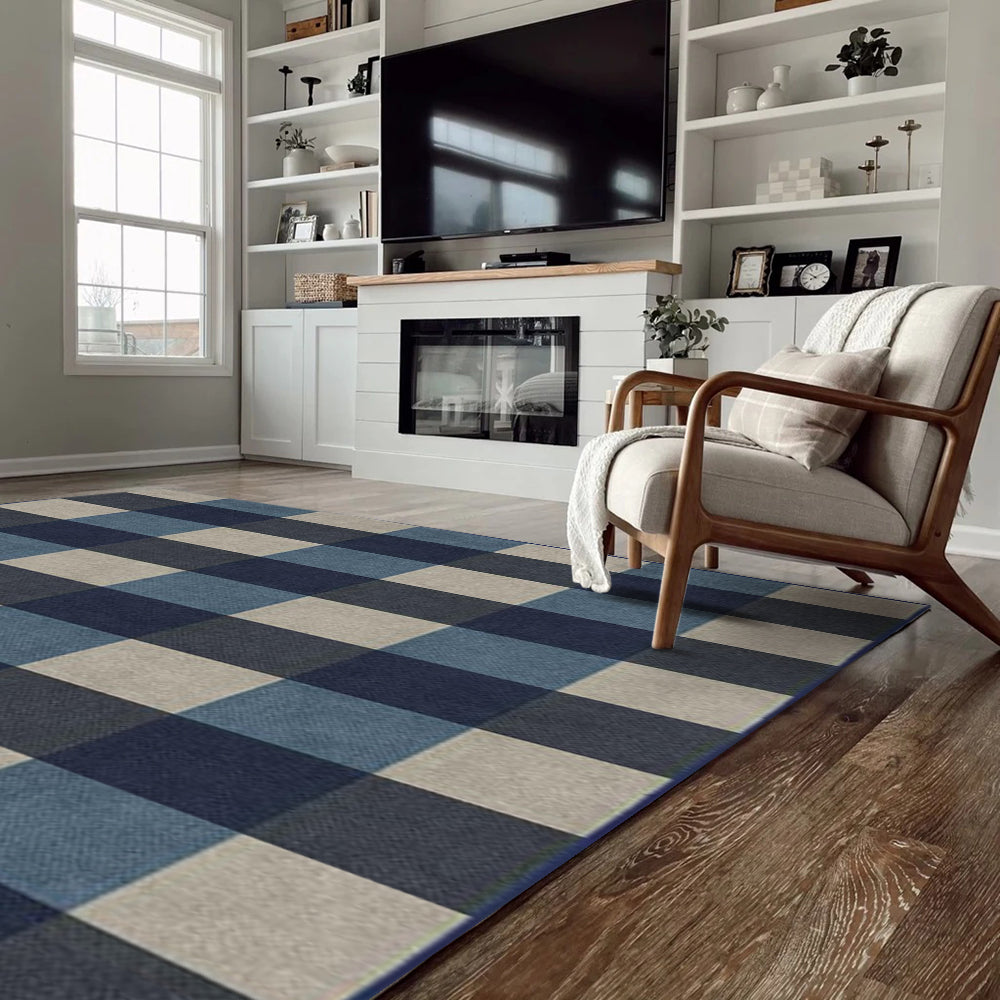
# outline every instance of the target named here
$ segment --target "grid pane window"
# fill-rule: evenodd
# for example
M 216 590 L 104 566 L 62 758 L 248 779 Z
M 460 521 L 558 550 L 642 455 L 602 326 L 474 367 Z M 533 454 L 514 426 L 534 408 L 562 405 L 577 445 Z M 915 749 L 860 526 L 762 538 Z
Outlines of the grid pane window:
M 204 85 L 170 66 L 207 74 L 212 64 L 211 32 L 190 31 L 129 0 L 74 0 L 74 36 L 134 55 L 111 56 L 93 47 L 78 49 L 74 70 L 74 186 L 77 215 L 77 352 L 79 356 L 170 358 L 207 357 L 207 324 L 210 316 L 209 257 L 213 220 L 211 193 L 214 188 L 209 139 L 218 117 L 219 89 L 207 75 Z M 136 55 L 164 63 L 162 80 L 134 61 Z

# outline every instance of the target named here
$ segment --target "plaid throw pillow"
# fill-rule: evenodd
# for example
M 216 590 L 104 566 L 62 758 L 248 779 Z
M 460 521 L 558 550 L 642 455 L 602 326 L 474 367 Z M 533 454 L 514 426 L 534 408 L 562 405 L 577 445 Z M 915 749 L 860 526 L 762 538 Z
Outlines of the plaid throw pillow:
M 833 464 L 845 450 L 864 419 L 865 411 L 744 388 L 735 400 L 728 422 L 729 429 L 744 435 L 766 450 L 790 457 L 809 470 Z M 888 347 L 860 351 L 825 354 L 804 353 L 795 347 L 786 347 L 758 369 L 757 373 L 815 386 L 820 386 L 867 394 L 873 393 L 878 386 L 890 352 Z

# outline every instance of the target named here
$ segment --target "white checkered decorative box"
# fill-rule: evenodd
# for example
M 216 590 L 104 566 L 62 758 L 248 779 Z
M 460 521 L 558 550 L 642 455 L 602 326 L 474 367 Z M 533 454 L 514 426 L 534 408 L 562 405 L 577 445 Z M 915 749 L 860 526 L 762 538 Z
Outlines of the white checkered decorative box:
M 796 160 L 782 160 L 769 163 L 768 180 L 770 183 L 802 180 L 813 180 L 828 178 L 832 175 L 832 162 L 828 159 L 817 156 L 800 158 Z
M 783 182 L 766 182 L 756 185 L 756 204 L 763 204 L 822 199 L 829 197 L 836 197 L 840 195 L 840 184 L 830 177 L 816 179 L 807 179 Z

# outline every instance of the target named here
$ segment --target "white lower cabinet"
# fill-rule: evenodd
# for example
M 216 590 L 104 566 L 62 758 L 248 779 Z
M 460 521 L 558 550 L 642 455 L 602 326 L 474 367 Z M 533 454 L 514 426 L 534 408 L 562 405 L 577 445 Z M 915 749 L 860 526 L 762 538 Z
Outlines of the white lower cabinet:
M 241 451 L 247 455 L 349 465 L 353 463 L 357 350 L 356 310 L 330 309 L 270 309 L 243 312 Z
M 801 346 L 818 319 L 840 296 L 823 295 L 814 297 L 800 296 L 684 300 L 687 308 L 711 309 L 730 320 L 724 332 L 709 331 L 710 346 L 707 352 L 710 375 L 725 371 L 754 371 L 784 347 L 792 345 Z M 723 399 L 723 414 L 726 419 L 732 399 Z

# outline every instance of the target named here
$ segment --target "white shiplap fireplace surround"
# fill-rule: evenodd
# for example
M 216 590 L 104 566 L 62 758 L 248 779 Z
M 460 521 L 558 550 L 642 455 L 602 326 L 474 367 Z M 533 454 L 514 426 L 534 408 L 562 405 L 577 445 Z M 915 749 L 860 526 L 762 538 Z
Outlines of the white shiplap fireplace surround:
M 604 429 L 604 396 L 614 377 L 642 366 L 645 352 L 641 315 L 658 294 L 670 293 L 677 267 L 657 260 L 507 272 L 455 272 L 427 275 L 391 275 L 356 279 L 359 293 L 357 414 L 353 476 L 359 478 L 489 492 L 523 497 L 564 501 L 568 495 L 581 447 Z M 481 317 L 579 316 L 579 435 L 577 447 L 401 434 L 398 428 L 400 369 L 400 322 L 405 319 Z

